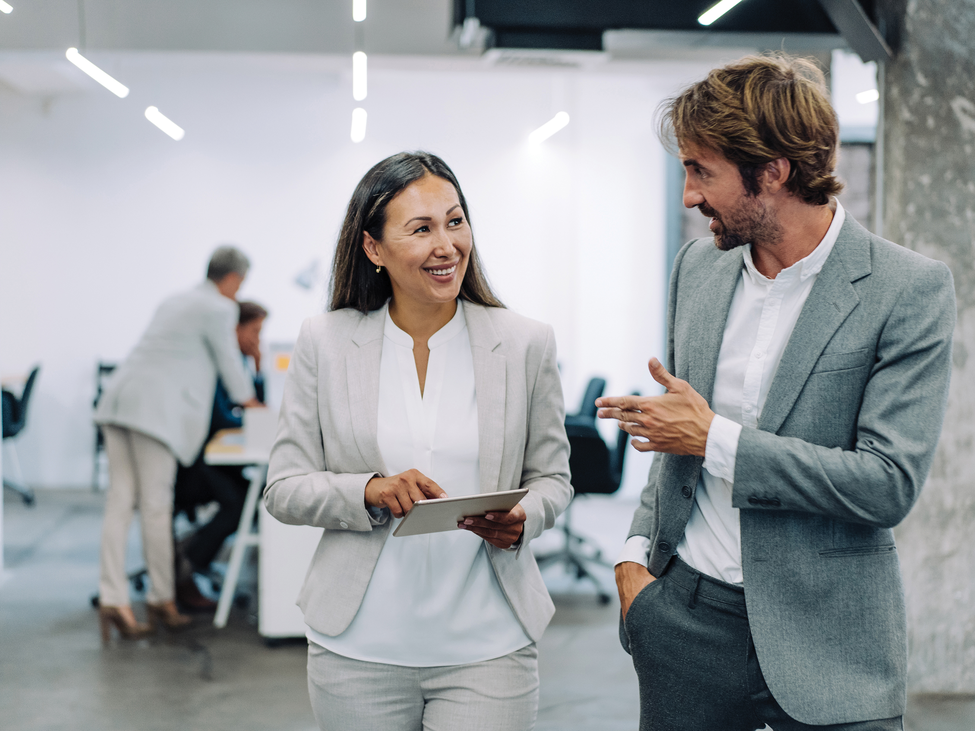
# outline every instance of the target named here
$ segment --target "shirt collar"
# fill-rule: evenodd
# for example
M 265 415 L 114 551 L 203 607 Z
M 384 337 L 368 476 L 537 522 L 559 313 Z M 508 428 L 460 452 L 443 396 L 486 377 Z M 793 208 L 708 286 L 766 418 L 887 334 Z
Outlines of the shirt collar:
M 427 345 L 430 350 L 448 342 L 466 328 L 466 322 L 462 300 L 458 299 L 455 313 L 451 320 L 429 338 Z M 415 346 L 412 337 L 396 325 L 390 316 L 387 307 L 385 322 L 384 335 L 397 344 L 411 349 Z
M 845 210 L 840 202 L 835 199 L 836 208 L 830 225 L 822 240 L 811 253 L 791 266 L 781 271 L 776 279 L 782 278 L 804 282 L 810 277 L 817 275 L 822 269 L 837 240 L 845 219 Z M 748 244 L 743 247 L 744 251 L 743 258 L 746 269 L 754 282 L 762 282 L 769 283 L 775 281 L 766 277 L 758 271 L 754 264 L 752 256 L 752 245 Z

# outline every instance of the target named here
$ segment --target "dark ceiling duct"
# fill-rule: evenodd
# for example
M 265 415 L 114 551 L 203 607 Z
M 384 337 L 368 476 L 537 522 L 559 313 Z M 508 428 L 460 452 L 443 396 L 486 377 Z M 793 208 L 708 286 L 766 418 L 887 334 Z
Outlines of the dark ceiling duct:
M 477 17 L 481 26 L 493 32 L 493 46 L 500 48 L 571 50 L 603 50 L 603 32 L 615 30 L 692 31 L 717 35 L 754 34 L 793 36 L 815 36 L 843 34 L 849 44 L 868 60 L 877 60 L 877 49 L 886 46 L 870 19 L 874 12 L 874 0 L 744 0 L 706 29 L 697 18 L 717 0 L 533 0 L 454 0 L 454 21 L 460 26 L 466 18 Z

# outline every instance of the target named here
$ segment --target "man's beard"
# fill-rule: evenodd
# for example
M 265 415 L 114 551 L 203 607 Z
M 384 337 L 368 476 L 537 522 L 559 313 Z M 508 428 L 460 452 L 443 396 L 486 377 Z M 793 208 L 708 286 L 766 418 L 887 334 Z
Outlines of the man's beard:
M 746 244 L 775 245 L 782 239 L 782 227 L 775 216 L 759 199 L 745 195 L 736 206 L 721 215 L 704 202 L 698 206 L 703 215 L 715 219 L 717 228 L 713 231 L 716 247 L 723 251 L 729 251 Z

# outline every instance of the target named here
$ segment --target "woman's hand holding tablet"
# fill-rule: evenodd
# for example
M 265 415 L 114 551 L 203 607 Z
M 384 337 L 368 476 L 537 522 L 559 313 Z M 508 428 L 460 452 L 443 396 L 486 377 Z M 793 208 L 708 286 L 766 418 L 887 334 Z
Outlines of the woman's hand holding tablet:
M 473 532 L 498 547 L 507 548 L 521 535 L 525 512 L 517 503 L 528 493 L 527 487 L 515 490 L 471 495 L 467 496 L 415 501 L 412 508 L 394 532 L 397 537 L 454 530 L 462 527 Z M 515 537 L 503 546 L 510 533 Z M 487 519 L 489 513 L 493 518 Z

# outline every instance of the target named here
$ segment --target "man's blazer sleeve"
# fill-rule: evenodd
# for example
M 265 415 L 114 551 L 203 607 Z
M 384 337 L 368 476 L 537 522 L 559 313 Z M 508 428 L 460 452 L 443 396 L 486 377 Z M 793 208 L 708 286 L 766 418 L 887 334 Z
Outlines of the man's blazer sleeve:
M 665 456 L 655 452 L 647 483 L 641 494 L 640 503 L 635 511 L 628 536 L 637 535 L 651 537 L 655 535 L 658 481 L 661 475 L 661 470 Z M 676 255 L 670 278 L 667 314 L 667 345 L 666 364 L 670 373 L 676 373 L 675 324 L 677 315 L 676 308 L 681 266 L 685 255 L 698 238 L 685 244 Z
M 797 438 L 781 436 L 750 428 L 743 429 L 739 440 L 733 490 L 733 507 L 756 510 L 756 495 L 771 509 L 817 514 L 849 522 L 889 528 L 903 520 L 915 502 L 930 470 L 947 403 L 955 314 L 954 288 L 949 269 L 941 262 L 915 267 L 903 277 L 903 288 L 880 332 L 875 361 L 865 388 L 856 427 L 856 443 L 852 449 L 822 447 Z
M 246 372 L 241 358 L 240 349 L 235 334 L 235 328 L 237 321 L 237 306 L 226 300 L 227 307 L 212 306 L 206 317 L 206 337 L 220 378 L 234 403 L 241 404 L 253 398 L 255 394 L 253 384 Z

